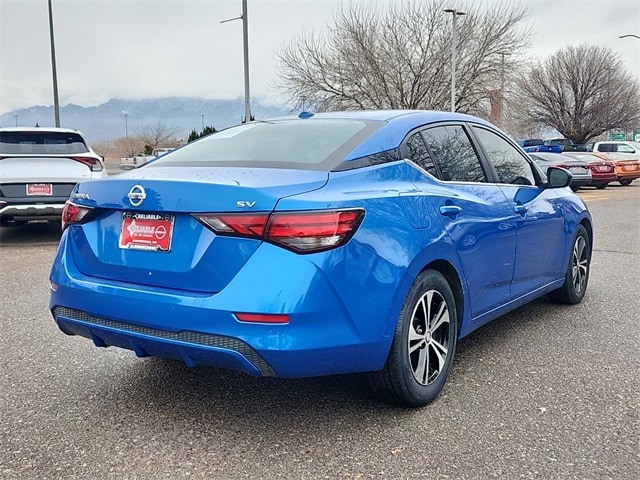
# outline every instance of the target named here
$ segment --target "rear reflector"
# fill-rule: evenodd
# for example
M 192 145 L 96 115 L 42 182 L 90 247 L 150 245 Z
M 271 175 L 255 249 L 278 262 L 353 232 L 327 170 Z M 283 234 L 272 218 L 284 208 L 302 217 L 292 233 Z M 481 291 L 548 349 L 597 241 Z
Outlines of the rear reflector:
M 238 236 L 259 239 L 276 244 L 298 253 L 313 253 L 327 250 L 341 246 L 348 242 L 355 232 L 364 217 L 364 210 L 360 209 L 351 210 L 283 212 L 256 214 L 212 214 L 194 215 L 198 220 L 218 235 L 227 236 Z
M 267 323 L 284 324 L 289 323 L 289 316 L 284 314 L 259 314 L 239 313 L 235 313 L 236 318 L 240 321 L 244 322 L 257 323 Z

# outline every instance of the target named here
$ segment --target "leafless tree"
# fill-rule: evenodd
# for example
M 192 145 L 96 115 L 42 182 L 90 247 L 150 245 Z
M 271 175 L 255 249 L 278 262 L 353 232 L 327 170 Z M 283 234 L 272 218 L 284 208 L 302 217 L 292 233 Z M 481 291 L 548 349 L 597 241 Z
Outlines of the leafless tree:
M 309 107 L 319 110 L 405 108 L 450 109 L 452 16 L 444 12 L 440 0 L 408 1 L 392 3 L 384 13 L 361 4 L 355 4 L 340 10 L 334 16 L 334 24 L 321 34 L 303 33 L 279 50 L 281 86 L 296 108 Z M 488 116 L 491 95 L 503 87 L 512 68 L 527 45 L 530 31 L 520 26 L 529 13 L 523 6 L 499 2 L 484 10 L 471 4 L 464 7 L 465 16 L 458 17 L 457 26 L 458 37 L 456 82 L 457 86 L 456 110 Z
M 144 152 L 145 144 L 145 140 L 138 136 L 128 136 L 130 137 L 116 139 L 114 142 L 115 149 L 121 157 L 131 157 L 139 155 Z
M 523 106 L 530 123 L 554 128 L 563 135 L 576 143 L 584 143 L 610 129 L 627 129 L 640 125 L 640 85 L 625 69 L 619 56 L 609 48 L 584 44 L 577 47 L 570 46 L 559 50 L 546 60 L 535 65 L 519 84 L 524 96 Z
M 159 121 L 155 126 L 145 126 L 140 129 L 137 136 L 143 141 L 143 145 L 149 145 L 153 149 L 159 147 L 175 147 L 180 142 L 174 137 L 180 128 L 176 126 L 169 127 Z

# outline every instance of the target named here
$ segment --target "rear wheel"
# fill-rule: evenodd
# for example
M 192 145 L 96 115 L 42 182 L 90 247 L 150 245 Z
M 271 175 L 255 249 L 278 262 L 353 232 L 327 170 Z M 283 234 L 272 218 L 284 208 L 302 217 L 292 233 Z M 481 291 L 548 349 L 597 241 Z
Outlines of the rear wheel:
M 549 297 L 555 302 L 565 304 L 577 304 L 582 300 L 585 294 L 589 278 L 591 255 L 591 242 L 587 232 L 584 226 L 579 225 L 574 241 L 569 264 L 566 272 L 564 285 L 560 288 L 549 293 Z
M 443 388 L 451 367 L 456 347 L 458 318 L 453 292 L 445 277 L 435 270 L 426 270 L 419 275 L 410 289 L 400 314 L 389 356 L 383 370 L 369 373 L 369 382 L 375 394 L 384 401 L 411 407 L 422 406 L 434 400 Z
M 619 180 L 619 183 L 624 186 L 627 186 L 631 184 L 633 180 L 629 179 L 623 179 Z
M 605 189 L 607 186 L 607 184 L 599 184 L 595 186 L 597 187 L 595 188 L 600 189 Z

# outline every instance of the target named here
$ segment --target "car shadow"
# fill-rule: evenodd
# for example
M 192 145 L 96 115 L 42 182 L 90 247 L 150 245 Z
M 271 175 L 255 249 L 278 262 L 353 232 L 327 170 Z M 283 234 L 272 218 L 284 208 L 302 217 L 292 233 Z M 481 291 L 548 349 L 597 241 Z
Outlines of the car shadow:
M 58 244 L 62 233 L 61 228 L 61 224 L 57 222 L 39 221 L 25 223 L 21 225 L 8 227 L 0 227 L 0 246 L 10 246 L 14 245 L 18 246 L 33 245 L 47 245 Z
M 143 359 L 136 359 L 132 352 L 118 351 L 118 367 L 97 378 L 98 385 L 94 385 L 100 393 L 90 400 L 93 409 L 106 417 L 117 415 L 125 404 L 131 414 L 147 416 L 150 422 L 159 417 L 170 424 L 196 426 L 208 421 L 212 425 L 222 423 L 240 431 L 251 431 L 266 435 L 276 425 L 283 429 L 283 434 L 293 429 L 317 429 L 306 422 L 341 422 L 344 417 L 386 418 L 395 421 L 407 416 L 418 414 L 426 409 L 401 408 L 383 403 L 374 396 L 364 375 L 352 374 L 300 379 L 256 378 L 237 372 L 207 367 L 188 368 L 182 362 L 152 357 Z M 520 342 L 529 331 L 544 330 L 555 320 L 545 318 L 554 307 L 547 299 L 540 299 L 483 327 L 460 341 L 449 381 L 437 399 L 427 407 L 431 413 L 463 409 L 473 385 L 478 384 L 491 366 L 486 360 L 483 372 L 479 368 L 479 360 L 493 357 Z M 109 364 L 107 348 L 99 368 Z M 266 414 L 269 418 L 268 422 L 263 422 Z M 90 368 L 95 373 L 96 365 Z

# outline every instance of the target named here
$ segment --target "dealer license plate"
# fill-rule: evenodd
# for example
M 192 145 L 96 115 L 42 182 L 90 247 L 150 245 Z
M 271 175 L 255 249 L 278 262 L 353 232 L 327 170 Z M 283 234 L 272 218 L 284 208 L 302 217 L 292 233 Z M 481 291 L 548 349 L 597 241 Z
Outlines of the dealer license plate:
M 35 184 L 26 184 L 26 195 L 31 196 L 36 196 L 49 195 L 49 196 L 53 194 L 52 184 L 37 183 Z
M 171 248 L 174 220 L 174 216 L 167 214 L 159 214 L 124 212 L 119 243 L 119 248 L 161 252 L 168 252 Z

